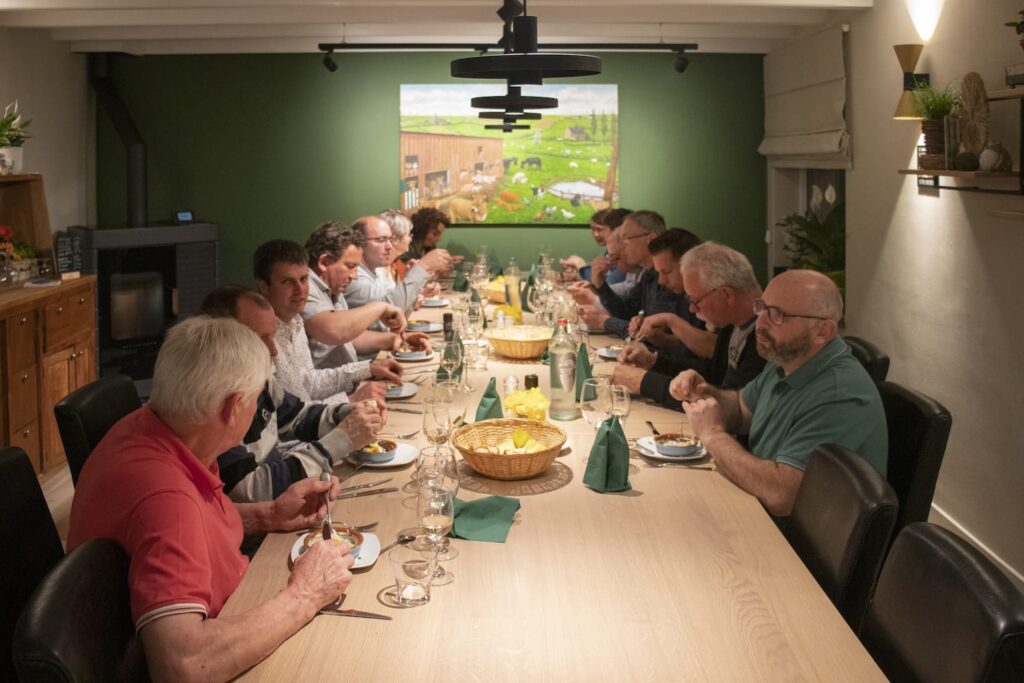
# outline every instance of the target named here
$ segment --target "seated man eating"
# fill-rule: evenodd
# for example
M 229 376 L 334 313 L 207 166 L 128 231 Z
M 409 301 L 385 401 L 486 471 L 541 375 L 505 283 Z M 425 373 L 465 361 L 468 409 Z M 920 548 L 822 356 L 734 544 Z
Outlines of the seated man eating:
M 834 283 L 823 274 L 805 270 L 790 270 L 771 280 L 762 298 L 755 301 L 757 351 L 769 362 L 763 371 L 740 391 L 715 388 L 693 369 L 682 372 L 671 382 L 671 395 L 680 400 L 694 430 L 727 478 L 759 499 L 770 514 L 781 517 L 789 516 L 812 451 L 821 444 L 838 443 L 859 454 L 885 477 L 888 445 L 885 414 L 875 385 L 837 332 L 843 309 L 842 297 Z M 746 434 L 750 438 L 748 451 L 731 434 Z
M 331 407 L 321 403 L 305 403 L 284 390 L 272 375 L 257 398 L 257 408 L 247 433 L 217 457 L 225 493 L 237 502 L 275 500 L 295 482 L 305 477 L 332 471 L 334 464 L 352 451 L 372 443 L 383 425 L 385 404 L 369 395 L 355 404 L 347 403 Z M 257 334 L 271 358 L 277 358 L 278 350 L 274 340 L 277 323 L 273 309 L 259 293 L 237 287 L 225 287 L 209 293 L 203 303 L 203 312 L 211 316 L 233 318 Z
M 754 331 L 755 317 L 752 303 L 763 295 L 750 263 L 744 255 L 724 245 L 707 242 L 688 250 L 682 257 L 680 266 L 682 282 L 693 312 L 718 329 L 711 358 L 680 357 L 667 353 L 653 353 L 642 343 L 635 342 L 628 345 L 620 355 L 613 376 L 613 382 L 671 408 L 680 409 L 682 405 L 668 393 L 672 377 L 686 369 L 696 370 L 713 386 L 725 389 L 740 389 L 762 371 L 765 361 L 757 352 Z M 649 322 L 666 314 L 659 314 L 646 320 L 641 328 L 642 336 Z M 670 319 L 668 325 L 675 331 L 676 321 Z M 689 331 L 684 328 L 679 334 L 685 334 Z
M 156 362 L 150 403 L 115 424 L 87 460 L 77 483 L 70 516 L 69 551 L 93 538 L 114 539 L 129 555 L 129 589 L 131 610 L 153 681 L 229 680 L 263 659 L 340 595 L 352 580 L 353 557 L 332 544 L 318 543 L 295 562 L 287 584 L 273 598 L 238 615 L 220 618 L 219 613 L 244 576 L 249 562 L 238 550 L 245 533 L 307 528 L 325 515 L 324 494 L 336 497 L 337 481 L 301 480 L 273 502 L 235 505 L 224 496 L 216 462 L 217 455 L 241 439 L 251 423 L 258 395 L 272 373 L 270 358 L 258 336 L 235 321 L 199 316 L 176 325 L 168 332 Z

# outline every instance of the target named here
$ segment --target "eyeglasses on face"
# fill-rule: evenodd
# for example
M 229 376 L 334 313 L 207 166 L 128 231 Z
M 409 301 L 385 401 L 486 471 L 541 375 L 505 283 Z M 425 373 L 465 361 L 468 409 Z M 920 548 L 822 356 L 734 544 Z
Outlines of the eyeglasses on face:
M 624 235 L 620 236 L 620 240 L 631 240 L 652 234 L 649 232 L 644 232 L 633 235 L 626 236 Z
M 694 298 L 690 297 L 690 305 L 695 308 L 697 308 L 710 296 L 721 289 L 723 287 L 716 287 L 698 298 Z
M 761 299 L 757 299 L 753 301 L 753 312 L 758 316 L 766 313 L 770 323 L 777 326 L 783 324 L 787 318 L 800 318 L 820 320 L 829 320 L 830 318 L 819 316 L 787 313 L 775 306 L 768 305 Z
M 380 245 L 391 243 L 393 240 L 393 238 L 389 236 L 383 236 L 379 237 L 366 238 L 367 243 L 374 243 Z

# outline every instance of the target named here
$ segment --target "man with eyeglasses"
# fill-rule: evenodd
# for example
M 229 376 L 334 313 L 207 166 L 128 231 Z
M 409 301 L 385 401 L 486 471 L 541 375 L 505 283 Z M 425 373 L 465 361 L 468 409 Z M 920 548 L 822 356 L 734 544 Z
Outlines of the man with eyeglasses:
M 418 295 L 434 276 L 451 268 L 453 260 L 447 249 L 436 248 L 424 254 L 406 273 L 401 282 L 396 283 L 388 278 L 385 269 L 391 265 L 394 248 L 391 229 L 387 222 L 378 216 L 366 216 L 359 219 L 352 227 L 365 236 L 365 244 L 356 279 L 343 291 L 348 307 L 352 309 L 374 302 L 383 302 L 395 305 L 408 315 L 414 308 Z M 378 320 L 371 329 L 384 330 L 383 326 Z
M 755 300 L 757 352 L 769 362 L 763 371 L 741 390 L 717 389 L 694 370 L 685 370 L 672 381 L 670 392 L 682 404 L 693 428 L 726 477 L 757 498 L 773 516 L 789 516 L 811 454 L 820 444 L 837 443 L 857 452 L 882 475 L 886 475 L 888 442 L 885 416 L 879 393 L 869 376 L 837 333 L 844 304 L 835 283 L 819 272 L 792 269 L 772 279 L 761 298 Z M 748 434 L 749 450 L 740 445 L 732 434 Z
M 643 210 L 630 213 L 616 233 L 621 247 L 619 257 L 622 270 L 627 271 L 641 269 L 642 273 L 635 288 L 625 297 L 618 295 L 604 278 L 606 270 L 597 266 L 597 258 L 591 273 L 591 279 L 604 310 L 594 306 L 580 306 L 580 315 L 590 330 L 602 330 L 608 334 L 624 338 L 631 332 L 635 334 L 640 324 L 638 317 L 641 311 L 647 314 L 669 311 L 685 312 L 685 306 L 680 310 L 681 298 L 659 284 L 659 275 L 653 266 L 653 259 L 648 245 L 666 230 L 664 218 L 656 212 Z
M 713 342 L 713 352 L 709 358 L 685 357 L 662 352 L 652 352 L 642 343 L 630 343 L 621 353 L 613 377 L 613 382 L 674 409 L 681 409 L 681 403 L 671 395 L 669 389 L 673 377 L 685 370 L 695 370 L 710 384 L 723 389 L 741 389 L 762 371 L 766 361 L 757 352 L 754 331 L 755 317 L 752 303 L 763 295 L 748 258 L 738 251 L 714 242 L 705 242 L 685 252 L 678 267 L 682 287 L 688 296 L 690 309 L 697 317 L 714 325 L 718 330 Z M 656 320 L 666 314 L 660 314 L 647 319 L 641 329 L 642 335 L 649 321 Z M 690 331 L 688 325 L 678 333 L 685 335 Z

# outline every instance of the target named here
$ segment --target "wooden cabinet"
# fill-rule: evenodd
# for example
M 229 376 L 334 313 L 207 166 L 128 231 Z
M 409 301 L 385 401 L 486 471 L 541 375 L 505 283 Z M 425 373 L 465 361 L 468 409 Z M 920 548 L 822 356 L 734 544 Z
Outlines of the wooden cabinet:
M 53 414 L 53 406 L 70 392 L 94 380 L 97 374 L 95 318 L 95 277 L 88 276 L 50 288 L 19 288 L 0 290 L 0 385 L 0 435 L 3 445 L 18 445 L 27 452 L 38 472 L 46 472 L 65 463 L 64 452 Z

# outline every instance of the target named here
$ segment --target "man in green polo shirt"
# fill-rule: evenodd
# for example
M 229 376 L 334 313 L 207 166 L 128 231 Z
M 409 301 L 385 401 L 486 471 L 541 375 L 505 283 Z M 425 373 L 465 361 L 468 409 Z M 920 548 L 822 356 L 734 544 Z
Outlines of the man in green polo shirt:
M 838 443 L 860 454 L 884 476 L 887 464 L 887 430 L 882 403 L 873 382 L 837 333 L 843 305 L 839 291 L 829 278 L 814 271 L 792 270 L 775 277 L 764 291 L 763 298 L 755 301 L 757 350 L 768 362 L 763 372 L 740 391 L 716 390 L 694 371 L 683 371 L 673 381 L 669 392 L 682 402 L 693 428 L 726 477 L 757 497 L 772 515 L 788 517 L 812 451 L 821 444 Z M 748 451 L 731 434 L 746 434 L 750 438 Z

